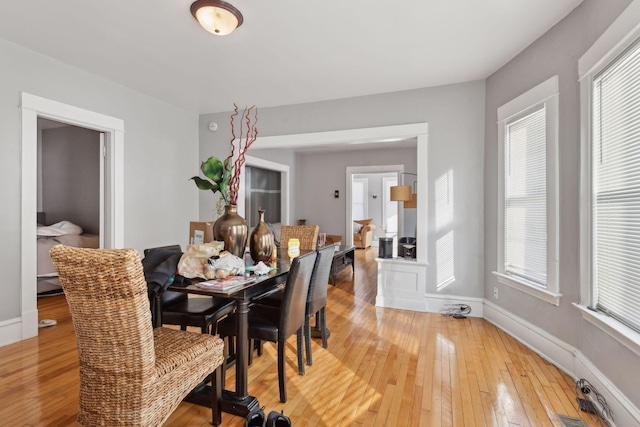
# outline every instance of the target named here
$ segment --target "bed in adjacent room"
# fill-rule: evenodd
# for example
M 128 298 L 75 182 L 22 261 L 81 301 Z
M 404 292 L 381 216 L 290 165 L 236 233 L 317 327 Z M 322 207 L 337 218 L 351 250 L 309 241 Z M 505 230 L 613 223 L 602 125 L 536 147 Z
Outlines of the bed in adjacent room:
M 56 271 L 49 256 L 49 250 L 54 246 L 58 244 L 63 244 L 69 246 L 89 248 L 99 248 L 99 235 L 83 233 L 83 228 L 68 221 L 59 221 L 61 222 L 46 226 L 39 223 L 37 227 L 37 259 L 38 293 L 39 296 L 61 293 Z

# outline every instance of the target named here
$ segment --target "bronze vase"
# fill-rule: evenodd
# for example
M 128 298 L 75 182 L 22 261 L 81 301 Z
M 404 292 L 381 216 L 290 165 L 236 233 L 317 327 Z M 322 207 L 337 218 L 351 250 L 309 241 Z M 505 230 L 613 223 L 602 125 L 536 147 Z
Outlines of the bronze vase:
M 224 249 L 236 256 L 243 258 L 245 250 L 248 234 L 248 227 L 246 221 L 238 214 L 236 205 L 227 205 L 225 208 L 225 213 L 214 222 L 213 230 L 214 240 L 224 242 Z
M 265 263 L 269 262 L 272 256 L 275 246 L 274 239 L 270 229 L 267 226 L 264 221 L 264 210 L 259 210 L 259 222 L 253 230 L 250 237 L 249 244 L 251 257 L 257 264 L 260 260 Z

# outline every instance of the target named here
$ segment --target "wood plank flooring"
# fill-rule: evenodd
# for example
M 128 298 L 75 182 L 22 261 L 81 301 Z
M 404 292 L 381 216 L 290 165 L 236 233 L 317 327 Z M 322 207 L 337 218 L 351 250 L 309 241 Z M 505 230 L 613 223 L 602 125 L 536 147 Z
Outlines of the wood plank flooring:
M 327 323 L 331 331 L 328 348 L 324 349 L 315 341 L 313 345 L 313 366 L 307 367 L 305 376 L 297 376 L 294 337 L 288 342 L 287 384 L 289 399 L 286 404 L 279 403 L 278 392 L 276 346 L 266 342 L 263 357 L 255 357 L 249 371 L 249 392 L 258 397 L 266 412 L 282 411 L 291 418 L 294 426 L 505 426 L 560 426 L 556 413 L 583 418 L 589 426 L 597 426 L 597 420 L 590 415 L 577 411 L 573 380 L 505 333 L 480 318 L 454 319 L 438 315 L 374 307 L 377 271 L 374 259 L 377 248 L 356 251 L 356 270 L 354 276 L 348 268 L 339 273 L 337 287 L 329 286 L 328 295 Z M 67 426 L 76 424 L 78 385 L 77 352 L 73 327 L 64 296 L 41 298 L 38 302 L 40 318 L 57 319 L 58 325 L 41 329 L 38 337 L 0 348 L 0 426 Z M 210 426 L 210 410 L 183 402 L 164 426 Z M 244 426 L 244 419 L 223 413 L 223 426 Z M 235 369 L 230 368 L 227 378 L 227 387 L 233 388 Z

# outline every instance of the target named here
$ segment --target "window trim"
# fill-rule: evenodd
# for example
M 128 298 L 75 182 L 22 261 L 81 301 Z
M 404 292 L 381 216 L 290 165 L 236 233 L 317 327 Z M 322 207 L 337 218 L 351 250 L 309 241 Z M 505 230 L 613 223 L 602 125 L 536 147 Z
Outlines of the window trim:
M 558 75 L 548 79 L 497 109 L 498 122 L 498 190 L 497 269 L 494 273 L 500 283 L 521 291 L 554 305 L 558 306 L 562 295 L 559 291 L 558 269 L 559 263 L 559 244 L 558 157 Z M 504 163 L 505 128 L 507 123 L 532 111 L 543 104 L 545 105 L 547 164 L 547 278 L 546 288 L 523 279 L 505 274 L 504 267 Z
M 592 225 L 591 206 L 592 202 L 591 175 L 591 127 L 592 103 L 591 90 L 594 77 L 611 64 L 621 54 L 640 38 L 640 0 L 634 0 L 588 50 L 578 61 L 580 88 L 580 130 L 581 134 L 580 207 L 580 304 L 573 304 L 582 314 L 583 318 L 637 354 L 640 354 L 640 335 L 619 321 L 602 313 L 589 309 L 595 302 L 595 295 L 592 283 L 592 272 L 591 229 Z

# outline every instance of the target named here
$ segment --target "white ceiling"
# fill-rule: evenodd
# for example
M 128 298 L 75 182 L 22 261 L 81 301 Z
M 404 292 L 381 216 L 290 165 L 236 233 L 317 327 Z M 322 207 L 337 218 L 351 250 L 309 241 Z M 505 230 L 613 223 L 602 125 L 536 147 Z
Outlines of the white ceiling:
M 244 24 L 228 37 L 212 36 L 199 26 L 188 10 L 193 0 L 1 0 L 0 5 L 0 37 L 146 94 L 200 114 L 230 111 L 234 102 L 241 106 L 255 104 L 260 108 L 390 92 L 483 79 L 506 63 L 580 4 L 582 0 L 332 0 L 313 1 L 293 0 L 228 0 L 244 14 Z

